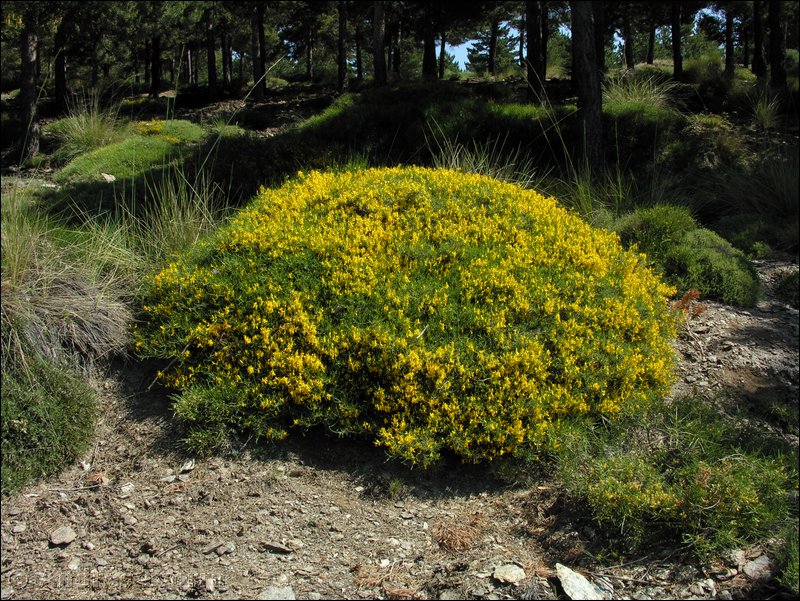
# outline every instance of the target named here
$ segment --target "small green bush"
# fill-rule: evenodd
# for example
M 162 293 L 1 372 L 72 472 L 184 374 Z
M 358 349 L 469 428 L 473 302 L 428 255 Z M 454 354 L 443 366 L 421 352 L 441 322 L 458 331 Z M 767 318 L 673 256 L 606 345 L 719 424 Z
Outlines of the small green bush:
M 704 400 L 680 398 L 670 404 L 659 400 L 639 414 L 632 414 L 612 424 L 574 423 L 553 434 L 563 443 L 556 452 L 559 475 L 568 493 L 584 504 L 609 543 L 628 551 L 638 551 L 654 542 L 668 540 L 686 542 L 698 555 L 708 555 L 764 540 L 790 521 L 788 492 L 796 478 L 796 455 L 776 459 L 773 443 L 765 438 L 752 439 L 752 434 L 729 423 Z
M 733 305 L 744 306 L 754 306 L 761 296 L 761 288 L 755 268 L 740 250 L 735 249 L 725 240 L 713 232 L 704 228 L 699 228 L 688 233 L 675 250 L 666 257 L 665 269 L 671 280 L 682 290 L 697 289 L 705 297 Z
M 722 115 L 697 114 L 688 116 L 684 126 L 659 150 L 659 161 L 677 173 L 694 172 L 700 172 L 702 177 L 721 168 L 740 168 L 746 165 L 748 158 L 745 145 L 741 135 Z
M 92 436 L 96 414 L 95 394 L 80 373 L 68 367 L 53 364 L 49 360 L 33 355 L 26 368 L 3 365 L 3 384 L 0 390 L 2 401 L 2 491 L 4 495 L 14 491 L 34 478 L 52 474 L 85 451 Z
M 800 275 L 796 269 L 795 271 L 782 275 L 776 287 L 776 292 L 779 298 L 793 307 L 797 308 L 800 303 Z
M 704 297 L 739 306 L 753 306 L 760 297 L 760 284 L 754 268 L 744 255 L 716 233 L 699 227 L 686 208 L 667 205 L 638 210 L 618 220 L 615 227 L 623 243 L 627 246 L 635 244 L 648 258 L 655 268 L 682 292 L 691 289 L 698 289 Z
M 251 206 L 193 250 L 168 265 L 150 284 L 136 336 L 139 354 L 172 360 L 160 379 L 177 390 L 176 413 L 189 425 L 189 446 L 200 453 L 218 445 L 229 431 L 251 430 L 268 439 L 282 438 L 293 428 L 323 425 L 335 433 L 368 437 L 393 456 L 426 466 L 448 451 L 470 461 L 539 451 L 552 424 L 569 414 L 616 415 L 665 392 L 671 380 L 673 320 L 665 299 L 671 290 L 641 264 L 641 256 L 623 251 L 614 234 L 592 228 L 542 195 L 481 176 L 444 170 L 398 168 L 304 174 L 275 191 L 263 190 Z

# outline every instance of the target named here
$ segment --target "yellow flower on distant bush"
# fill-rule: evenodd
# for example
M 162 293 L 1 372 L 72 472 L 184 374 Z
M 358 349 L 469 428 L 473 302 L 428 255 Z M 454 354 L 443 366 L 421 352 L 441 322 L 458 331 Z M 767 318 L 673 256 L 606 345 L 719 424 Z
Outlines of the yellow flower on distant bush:
M 176 412 L 190 423 L 196 448 L 219 439 L 219 431 L 248 427 L 265 436 L 280 437 L 290 428 L 323 424 L 335 432 L 368 436 L 395 456 L 426 465 L 447 449 L 470 461 L 538 450 L 547 438 L 549 428 L 563 416 L 579 413 L 613 415 L 669 388 L 674 324 L 665 299 L 672 291 L 645 267 L 641 257 L 623 250 L 615 235 L 593 228 L 540 194 L 477 175 L 419 168 L 393 168 L 339 173 L 302 173 L 278 190 L 262 190 L 253 203 L 224 228 L 156 276 L 144 302 L 149 322 L 137 332 L 143 354 L 175 359 L 164 382 L 185 388 L 190 400 L 176 403 Z

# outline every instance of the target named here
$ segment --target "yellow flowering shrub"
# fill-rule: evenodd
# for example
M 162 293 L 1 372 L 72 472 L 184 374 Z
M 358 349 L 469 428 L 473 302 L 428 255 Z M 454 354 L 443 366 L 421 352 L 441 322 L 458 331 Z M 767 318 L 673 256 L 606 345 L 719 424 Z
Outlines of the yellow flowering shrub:
M 144 319 L 135 336 L 139 354 L 171 360 L 161 380 L 182 392 L 175 404 L 177 414 L 188 421 L 195 450 L 219 442 L 222 430 L 252 429 L 257 435 L 280 439 L 292 428 L 322 425 L 337 433 L 368 436 L 392 455 L 426 466 L 446 449 L 471 462 L 539 450 L 553 424 L 566 415 L 591 413 L 610 417 L 668 389 L 673 358 L 669 343 L 675 327 L 665 299 L 673 291 L 644 266 L 643 256 L 622 250 L 616 235 L 590 226 L 540 194 L 478 175 L 411 167 L 347 172 L 302 174 L 276 191 L 262 189 L 254 202 L 227 225 L 187 254 L 166 266 L 152 281 L 143 303 Z

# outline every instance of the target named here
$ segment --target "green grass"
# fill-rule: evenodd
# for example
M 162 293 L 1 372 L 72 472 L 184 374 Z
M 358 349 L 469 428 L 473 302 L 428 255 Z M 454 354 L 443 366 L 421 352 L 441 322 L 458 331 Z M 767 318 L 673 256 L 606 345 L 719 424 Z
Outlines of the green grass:
M 157 133 L 152 135 L 134 134 L 119 142 L 108 145 L 83 154 L 70 162 L 55 176 L 55 181 L 62 184 L 74 182 L 95 182 L 104 181 L 101 174 L 105 173 L 113 176 L 119 180 L 134 177 L 149 169 L 158 168 L 181 156 L 183 148 L 186 144 L 197 142 L 206 135 L 206 130 L 190 121 L 173 121 L 156 122 L 164 124 Z
M 117 120 L 114 114 L 101 110 L 95 106 L 87 110 L 72 110 L 69 116 L 50 123 L 44 129 L 44 135 L 52 137 L 58 148 L 52 158 L 59 164 L 67 162 L 82 154 L 122 140 L 126 137 L 125 125 Z
M 644 72 L 634 72 L 616 76 L 610 76 L 606 78 L 603 88 L 603 109 L 612 113 L 641 111 L 676 112 L 680 106 L 676 90 L 676 84 L 658 75 Z
M 98 222 L 79 230 L 41 214 L 33 187 L 15 188 L 16 181 L 4 180 L 2 200 L 2 274 L 3 290 L 2 317 L 2 455 L 3 493 L 16 489 L 31 478 L 52 473 L 82 452 L 91 436 L 95 412 L 94 393 L 87 381 L 89 376 L 79 365 L 91 365 L 125 350 L 132 313 L 124 297 L 136 278 L 139 260 L 129 247 L 125 231 L 110 224 Z

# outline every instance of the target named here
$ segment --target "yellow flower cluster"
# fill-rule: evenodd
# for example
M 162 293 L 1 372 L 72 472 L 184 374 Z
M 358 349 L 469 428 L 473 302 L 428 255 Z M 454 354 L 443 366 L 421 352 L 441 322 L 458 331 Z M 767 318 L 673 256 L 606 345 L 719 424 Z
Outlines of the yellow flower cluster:
M 160 134 L 164 127 L 164 122 L 159 120 L 152 120 L 150 121 L 138 121 L 134 124 L 136 132 L 140 135 L 147 136 L 152 136 Z
M 645 267 L 642 256 L 625 252 L 614 234 L 592 228 L 542 195 L 478 175 L 408 167 L 337 173 L 304 173 L 278 190 L 265 190 L 227 226 L 182 259 L 170 264 L 154 279 L 143 309 L 150 319 L 136 334 L 141 354 L 175 359 L 163 381 L 177 388 L 217 385 L 237 389 L 234 427 L 260 428 L 259 434 L 283 435 L 289 427 L 324 424 L 336 432 L 369 435 L 392 455 L 425 465 L 447 449 L 472 462 L 539 447 L 553 422 L 568 414 L 595 412 L 610 416 L 668 388 L 672 363 L 669 341 L 675 329 L 665 298 L 673 292 Z

